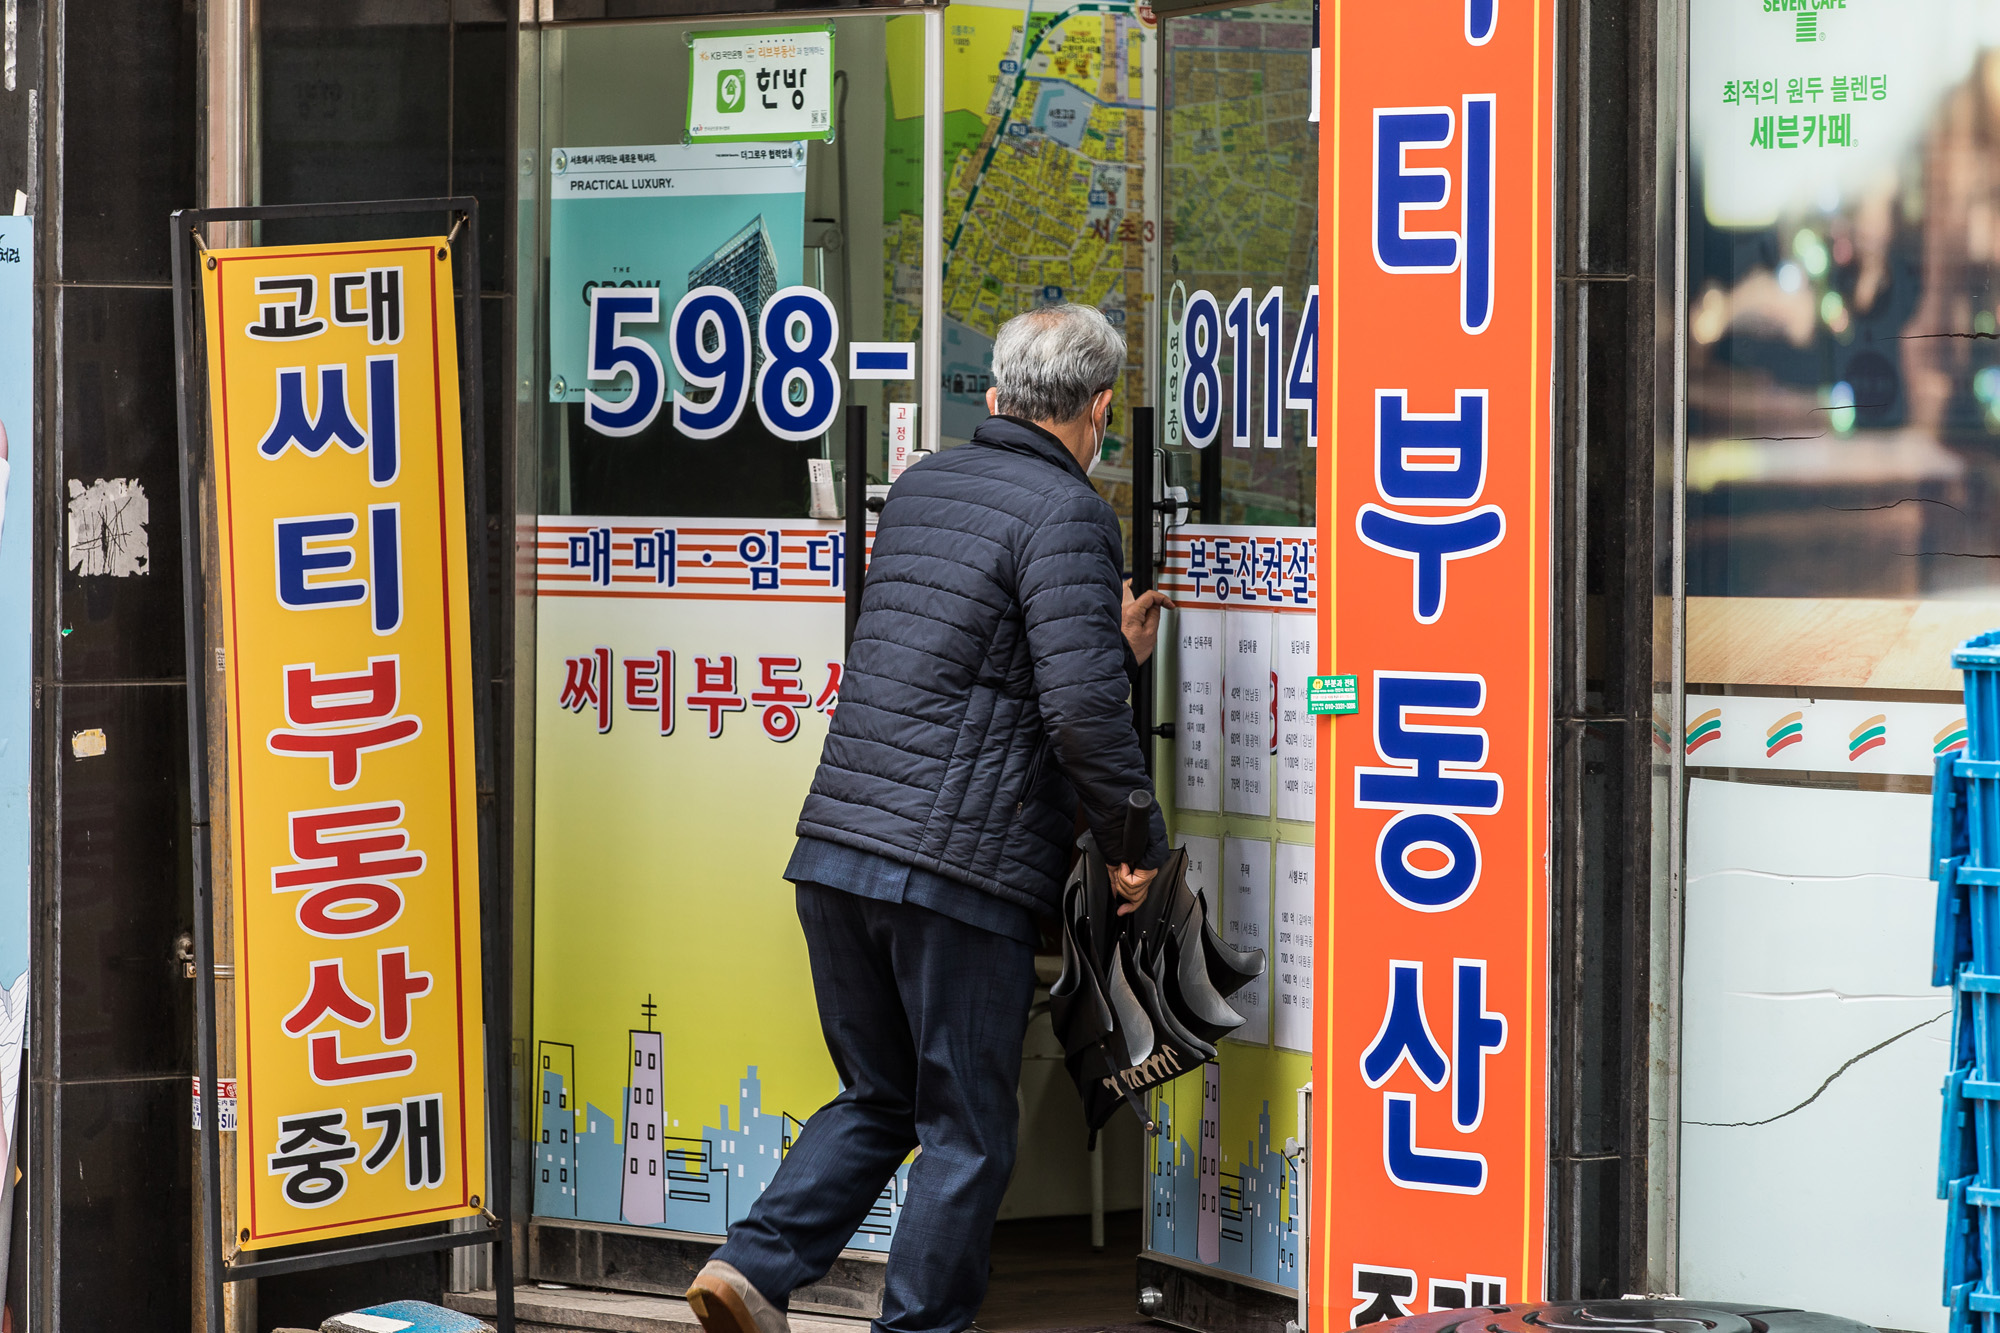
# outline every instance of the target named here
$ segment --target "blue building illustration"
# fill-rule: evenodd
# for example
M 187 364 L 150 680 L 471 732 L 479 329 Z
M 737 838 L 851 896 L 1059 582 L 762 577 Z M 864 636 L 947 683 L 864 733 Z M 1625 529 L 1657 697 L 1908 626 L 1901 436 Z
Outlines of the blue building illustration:
M 569 1106 L 574 1077 L 574 1048 L 565 1043 L 542 1042 L 538 1047 L 540 1097 L 536 1107 L 536 1153 L 537 1173 L 534 1182 L 534 1212 L 544 1216 L 577 1217 L 578 1165 L 574 1137 L 575 1115 Z
M 1205 1219 L 1201 1124 L 1192 1143 L 1174 1122 L 1171 1100 L 1157 1097 L 1152 1111 L 1161 1130 L 1151 1151 L 1151 1249 L 1195 1263 L 1206 1262 L 1227 1271 L 1296 1290 L 1298 1282 L 1298 1229 L 1291 1203 L 1295 1198 L 1290 1160 L 1271 1146 L 1269 1102 L 1262 1104 L 1256 1141 L 1246 1144 L 1239 1171 L 1216 1168 L 1214 1222 Z M 1203 1259 L 1201 1240 L 1205 1224 L 1215 1226 L 1218 1245 L 1214 1261 Z

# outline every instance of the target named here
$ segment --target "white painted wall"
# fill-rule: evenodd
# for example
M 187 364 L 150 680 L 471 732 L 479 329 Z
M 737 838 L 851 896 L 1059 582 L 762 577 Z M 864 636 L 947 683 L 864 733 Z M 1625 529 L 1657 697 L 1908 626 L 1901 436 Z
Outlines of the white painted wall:
M 1935 1198 L 1941 1084 L 1948 1059 L 1950 992 L 1929 986 L 1935 889 L 1926 876 L 1930 802 L 1928 796 L 1783 787 L 1696 779 L 1688 803 L 1681 1172 L 1681 1293 L 1693 1299 L 1783 1302 L 1852 1317 L 1883 1328 L 1942 1333 L 1947 1320 L 1939 1300 L 1946 1206 Z M 1797 1111 L 1845 1062 L 1887 1040 L 1889 1044 L 1855 1062 Z

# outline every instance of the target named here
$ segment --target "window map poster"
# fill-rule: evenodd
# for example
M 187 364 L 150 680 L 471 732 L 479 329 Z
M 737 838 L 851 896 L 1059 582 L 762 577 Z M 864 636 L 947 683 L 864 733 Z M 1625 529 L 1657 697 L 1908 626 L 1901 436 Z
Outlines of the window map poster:
M 1441 1308 L 1540 1300 L 1544 1292 L 1547 1111 L 1550 418 L 1554 8 L 1544 0 L 1459 5 L 1337 7 L 1322 25 L 1322 423 L 1319 481 L 1320 647 L 1327 670 L 1359 677 L 1359 713 L 1321 721 L 1322 808 L 1317 893 L 1310 1311 L 1314 1329 L 1341 1329 Z

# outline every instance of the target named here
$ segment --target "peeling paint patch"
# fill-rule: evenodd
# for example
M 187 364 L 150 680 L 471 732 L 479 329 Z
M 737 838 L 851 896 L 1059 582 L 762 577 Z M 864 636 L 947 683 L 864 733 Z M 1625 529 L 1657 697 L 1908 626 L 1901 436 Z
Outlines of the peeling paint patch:
M 108 745 L 106 734 L 102 728 L 92 728 L 75 732 L 72 736 L 71 745 L 73 756 L 78 759 L 97 757 L 105 755 Z
M 81 574 L 120 577 L 146 574 L 151 570 L 148 539 L 149 503 L 142 484 L 130 478 L 99 479 L 88 487 L 72 477 L 68 482 L 68 568 Z

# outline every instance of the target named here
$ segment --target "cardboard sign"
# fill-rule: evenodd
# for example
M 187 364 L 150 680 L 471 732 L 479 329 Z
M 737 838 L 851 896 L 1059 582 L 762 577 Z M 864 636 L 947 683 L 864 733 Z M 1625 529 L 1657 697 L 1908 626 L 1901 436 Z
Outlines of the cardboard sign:
M 1309 1274 L 1313 1329 L 1340 1329 L 1432 1310 L 1541 1298 L 1544 1278 L 1547 1004 L 1547 758 L 1549 746 L 1549 361 L 1554 10 L 1545 0 L 1336 8 L 1323 18 L 1324 115 L 1320 147 L 1326 441 L 1320 476 L 1321 662 L 1358 676 L 1359 713 L 1318 733 L 1326 765 L 1316 938 L 1318 954 Z
M 236 938 L 238 1215 L 243 1248 L 300 1242 L 478 1214 L 485 1181 L 479 898 L 463 471 L 449 245 L 439 238 L 212 251 L 203 272 L 228 725 L 226 752 Z

